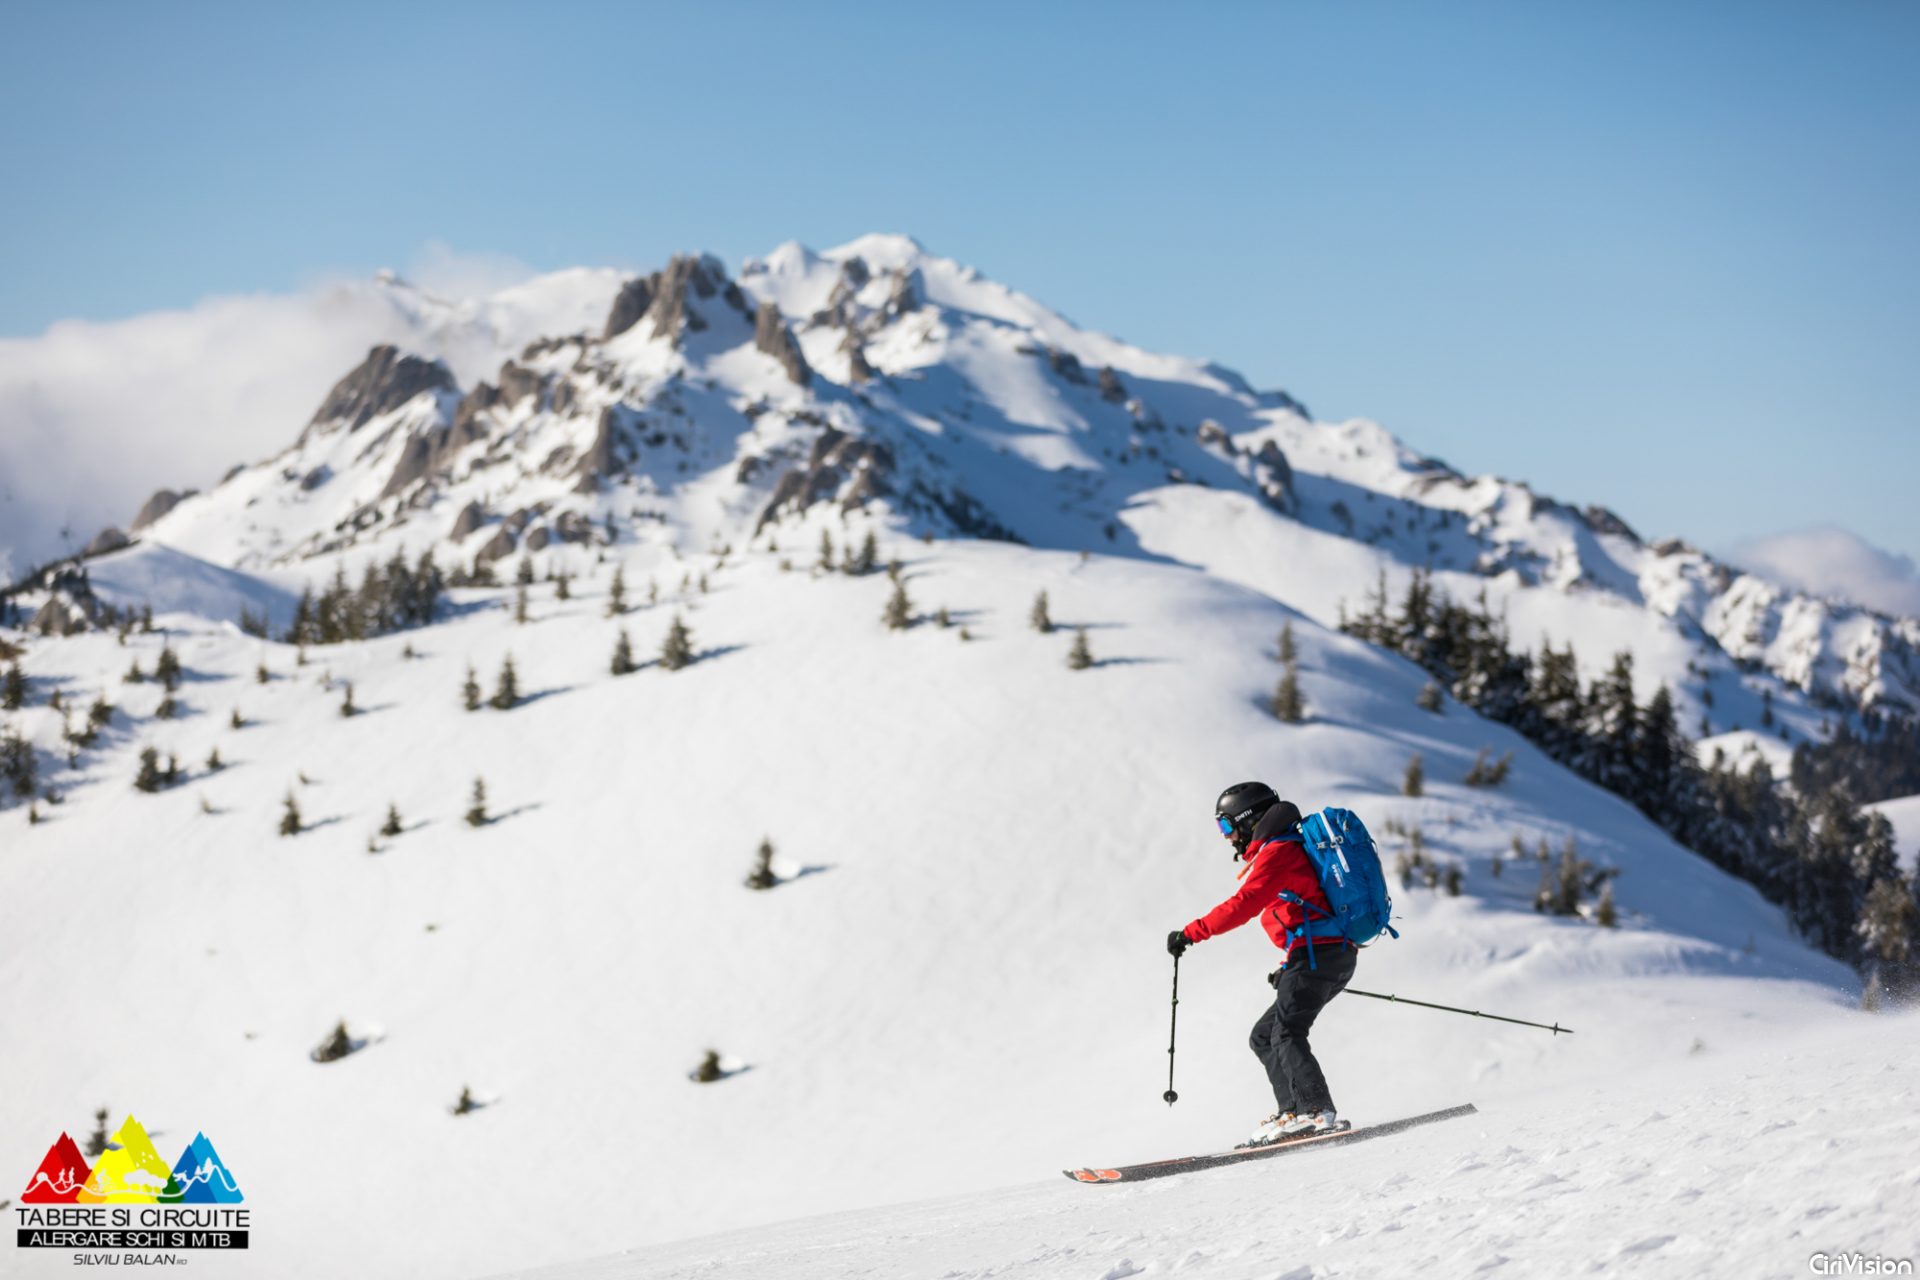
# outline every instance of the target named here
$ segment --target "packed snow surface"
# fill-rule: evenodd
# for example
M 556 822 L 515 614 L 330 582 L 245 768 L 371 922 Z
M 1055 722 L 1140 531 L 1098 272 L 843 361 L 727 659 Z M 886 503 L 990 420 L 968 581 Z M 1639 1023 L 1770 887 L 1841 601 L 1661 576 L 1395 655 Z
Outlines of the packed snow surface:
M 1162 1105 L 1168 1009 L 1165 935 L 1233 892 L 1233 865 L 1209 814 L 1225 783 L 1262 776 L 1304 802 L 1356 808 L 1393 860 L 1417 825 L 1430 857 L 1464 871 L 1464 894 L 1396 888 L 1401 938 L 1366 952 L 1355 985 L 1577 1027 L 1572 1037 L 1348 998 L 1326 1016 L 1319 1042 L 1341 1106 L 1360 1121 L 1472 1102 L 1495 1108 L 1551 1091 L 1569 1135 L 1622 1118 L 1614 1087 L 1659 1090 L 1700 1039 L 1723 1062 L 1803 1023 L 1837 1026 L 1855 993 L 1849 971 L 1796 940 L 1778 911 L 1510 733 L 1452 706 L 1438 716 L 1415 707 L 1424 673 L 1245 589 L 1178 566 L 996 545 L 892 541 L 921 621 L 905 633 L 881 627 L 888 577 L 811 576 L 768 549 L 720 561 L 649 546 L 579 565 L 568 601 L 537 582 L 527 624 L 513 622 L 512 588 L 456 591 L 448 622 L 357 644 L 295 651 L 183 613 L 160 616 L 170 635 L 92 633 L 31 650 L 25 732 L 56 742 L 51 686 L 80 708 L 101 691 L 123 708 L 104 745 L 52 779 L 66 796 L 31 827 L 18 807 L 0 814 L 0 1026 L 31 1029 L 0 1093 L 0 1144 L 26 1176 L 61 1130 L 83 1134 L 95 1107 L 134 1112 L 157 1135 L 208 1134 L 258 1214 L 254 1265 L 275 1276 L 461 1276 L 854 1207 L 1003 1188 L 1085 1161 L 1126 1162 L 1231 1144 L 1272 1106 L 1244 1037 L 1266 1002 L 1274 951 L 1255 926 L 1193 949 L 1182 965 L 1178 1109 Z M 1535 914 L 1536 845 L 1571 839 L 1596 866 L 1615 867 L 1624 928 Z M 648 659 L 676 613 L 687 618 L 701 659 L 682 671 L 608 672 L 618 630 Z M 1292 623 L 1309 720 L 1283 725 L 1267 712 L 1278 632 Z M 134 659 L 151 671 L 163 642 L 186 664 L 179 718 L 152 719 L 160 689 L 119 679 Z M 511 653 L 524 701 L 512 710 L 463 711 L 459 689 L 470 664 L 487 693 Z M 179 757 L 186 783 L 150 796 L 130 786 L 142 743 Z M 1516 753 L 1512 778 L 1492 791 L 1459 782 L 1481 747 Z M 763 894 L 742 887 L 761 837 L 772 838 L 789 881 Z M 364 1049 L 327 1066 L 307 1057 L 341 1018 Z M 686 1078 L 710 1046 L 744 1069 L 705 1087 Z M 1038 635 L 1026 615 L 1042 589 L 1062 630 Z M 463 822 L 475 777 L 486 779 L 490 823 Z M 1082 625 L 1097 665 L 1074 673 L 1063 659 Z M 604 616 L 616 559 L 634 611 Z M 1413 753 L 1425 759 L 1426 795 L 1399 794 Z M 448 1111 L 464 1086 L 490 1104 L 458 1119 Z M 309 830 L 275 834 L 289 794 Z M 391 802 L 405 831 L 376 835 Z
M 1107 1280 L 1174 1275 L 1223 1280 L 1469 1276 L 1766 1276 L 1875 1274 L 1841 1269 L 1852 1259 L 1919 1262 L 1920 1017 L 1906 1015 L 1873 1023 L 1827 1017 L 1799 1027 L 1754 1027 L 1736 1044 L 1704 1041 L 1613 1082 L 1513 1098 L 1483 1088 L 1480 1113 L 1364 1143 L 1279 1155 L 1252 1163 L 1138 1184 L 1081 1186 L 1056 1177 L 978 1194 L 781 1223 L 521 1273 L 521 1280 L 671 1280 L 714 1277 L 793 1280 L 922 1276 L 961 1280 Z M 1178 1144 L 1188 1127 L 1167 1116 L 1168 1143 Z M 927 1159 L 949 1139 L 926 1136 Z

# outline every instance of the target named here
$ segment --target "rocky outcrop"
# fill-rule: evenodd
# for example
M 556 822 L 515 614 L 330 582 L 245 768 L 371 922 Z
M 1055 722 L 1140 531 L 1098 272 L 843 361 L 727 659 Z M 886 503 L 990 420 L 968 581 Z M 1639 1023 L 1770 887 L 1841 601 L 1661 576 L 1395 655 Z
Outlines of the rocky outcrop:
M 876 372 L 866 358 L 863 345 L 855 334 L 849 331 L 841 348 L 847 352 L 849 360 L 849 381 L 855 385 L 871 380 L 876 376 Z
M 328 424 L 344 423 L 349 431 L 358 429 L 372 419 L 398 408 L 424 391 L 453 392 L 458 388 L 451 372 L 444 364 L 402 353 L 390 344 L 374 347 L 364 361 L 332 388 L 309 424 L 309 429 Z
M 1086 385 L 1087 380 L 1083 367 L 1077 358 L 1071 353 L 1048 347 L 1044 353 L 1053 372 L 1058 376 L 1069 382 L 1079 385 Z
M 1110 403 L 1124 404 L 1128 398 L 1126 388 L 1113 368 L 1106 366 L 1101 369 L 1098 378 L 1098 390 L 1102 399 Z
M 688 307 L 689 292 L 699 299 L 711 298 L 717 291 L 719 286 L 706 258 L 675 256 L 664 270 L 655 275 L 654 296 L 646 315 L 653 322 L 655 335 L 666 337 L 672 346 L 679 347 L 685 331 L 699 332 L 707 327 L 697 309 Z
M 27 629 L 31 632 L 47 637 L 62 637 L 74 634 L 85 628 L 85 615 L 58 595 L 49 599 L 37 610 L 29 621 Z
M 103 555 L 130 545 L 130 539 L 125 533 L 116 527 L 108 526 L 100 531 L 88 544 L 82 554 L 86 557 Z
M 756 531 L 787 514 L 800 514 L 820 501 L 840 499 L 843 510 L 851 510 L 890 493 L 895 460 L 887 445 L 829 427 L 816 439 L 805 464 L 791 468 L 780 478 L 756 526 Z
M 166 515 L 180 503 L 198 491 L 192 490 L 177 492 L 164 488 L 155 492 L 141 507 L 131 523 L 130 531 L 136 533 Z
M 771 301 L 764 301 L 759 305 L 754 324 L 754 342 L 756 349 L 770 356 L 780 363 L 789 380 L 804 387 L 810 381 L 812 372 L 778 307 Z
M 918 269 L 895 273 L 889 295 L 882 308 L 882 314 L 890 320 L 918 309 L 923 299 L 924 290 Z
M 524 399 L 539 392 L 545 379 L 543 375 L 509 360 L 501 368 L 498 379 L 499 391 L 502 403 L 509 406 L 515 405 Z
M 654 299 L 654 284 L 658 277 L 657 273 L 651 276 L 638 277 L 627 282 L 616 296 L 604 328 L 603 337 L 609 339 L 627 331 L 647 313 Z
M 503 524 L 490 539 L 476 552 L 476 563 L 491 563 L 511 556 L 516 548 L 516 536 Z
M 1264 501 L 1275 510 L 1285 514 L 1294 514 L 1295 505 L 1293 473 L 1285 455 L 1274 441 L 1268 439 L 1253 456 L 1255 482 Z
M 1218 448 L 1232 457 L 1237 451 L 1229 433 L 1218 422 L 1208 419 L 1203 421 L 1195 431 L 1195 440 L 1200 445 Z
M 595 492 L 601 479 L 614 473 L 618 463 L 615 445 L 622 417 L 619 406 L 609 405 L 602 409 L 597 425 L 594 440 L 575 468 L 579 481 L 575 491 L 585 493 Z
M 1580 514 L 1585 523 L 1596 533 L 1622 536 L 1636 543 L 1641 541 L 1637 534 L 1617 515 L 1604 507 L 1589 504 Z
M 485 509 L 478 501 L 470 501 L 458 514 L 449 533 L 449 539 L 456 542 L 461 541 L 484 525 L 488 517 Z

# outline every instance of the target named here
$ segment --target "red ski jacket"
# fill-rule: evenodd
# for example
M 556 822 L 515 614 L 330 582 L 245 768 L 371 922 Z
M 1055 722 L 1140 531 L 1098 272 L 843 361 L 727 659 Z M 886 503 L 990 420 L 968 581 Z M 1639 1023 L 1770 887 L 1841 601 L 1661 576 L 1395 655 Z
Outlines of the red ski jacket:
M 1291 834 L 1250 845 L 1242 882 L 1236 892 L 1205 915 L 1188 924 L 1183 931 L 1190 942 L 1198 942 L 1238 927 L 1258 915 L 1270 939 L 1284 952 L 1289 951 L 1288 931 L 1331 916 L 1331 908 L 1297 834 Z M 1299 903 L 1281 898 L 1281 892 L 1289 892 L 1314 908 L 1312 912 L 1305 911 Z

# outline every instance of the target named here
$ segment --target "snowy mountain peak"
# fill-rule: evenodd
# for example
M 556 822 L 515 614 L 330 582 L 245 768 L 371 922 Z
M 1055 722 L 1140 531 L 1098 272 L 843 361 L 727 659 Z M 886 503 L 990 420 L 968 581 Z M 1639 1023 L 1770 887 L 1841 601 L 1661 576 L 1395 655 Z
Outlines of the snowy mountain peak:
M 791 241 L 731 272 L 712 254 L 680 254 L 649 274 L 559 271 L 475 301 L 447 302 L 392 277 L 384 292 L 417 320 L 411 351 L 379 346 L 329 392 L 292 449 L 152 518 L 144 534 L 225 566 L 294 568 L 313 556 L 438 548 L 464 564 L 534 551 L 615 521 L 641 518 L 645 535 L 692 547 L 862 521 L 932 536 L 986 536 L 1068 549 L 1173 556 L 1272 592 L 1331 622 L 1386 574 L 1394 591 L 1417 569 L 1460 598 L 1492 590 L 1525 646 L 1580 633 L 1590 675 L 1619 647 L 1633 649 L 1649 684 L 1672 683 L 1686 713 L 1715 732 L 1754 724 L 1762 684 L 1808 708 L 1791 731 L 1812 732 L 1833 703 L 1920 707 L 1920 624 L 1813 599 L 1730 569 L 1675 539 L 1648 542 L 1605 507 L 1573 509 L 1510 480 L 1464 476 L 1366 420 L 1320 424 L 1287 392 L 1256 392 L 1239 374 L 1207 361 L 1151 352 L 1075 325 L 1053 309 L 903 235 L 867 235 L 819 253 Z M 1709 683 L 1717 669 L 1741 687 L 1731 699 Z

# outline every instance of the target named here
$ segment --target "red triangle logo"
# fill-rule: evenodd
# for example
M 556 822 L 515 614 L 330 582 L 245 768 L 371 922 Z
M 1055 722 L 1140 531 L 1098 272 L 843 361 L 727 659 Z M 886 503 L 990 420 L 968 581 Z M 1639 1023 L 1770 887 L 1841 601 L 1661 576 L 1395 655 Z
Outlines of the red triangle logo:
M 79 1149 L 64 1131 L 49 1150 L 21 1197 L 21 1203 L 34 1204 L 76 1203 L 79 1190 L 86 1182 L 91 1172 Z

